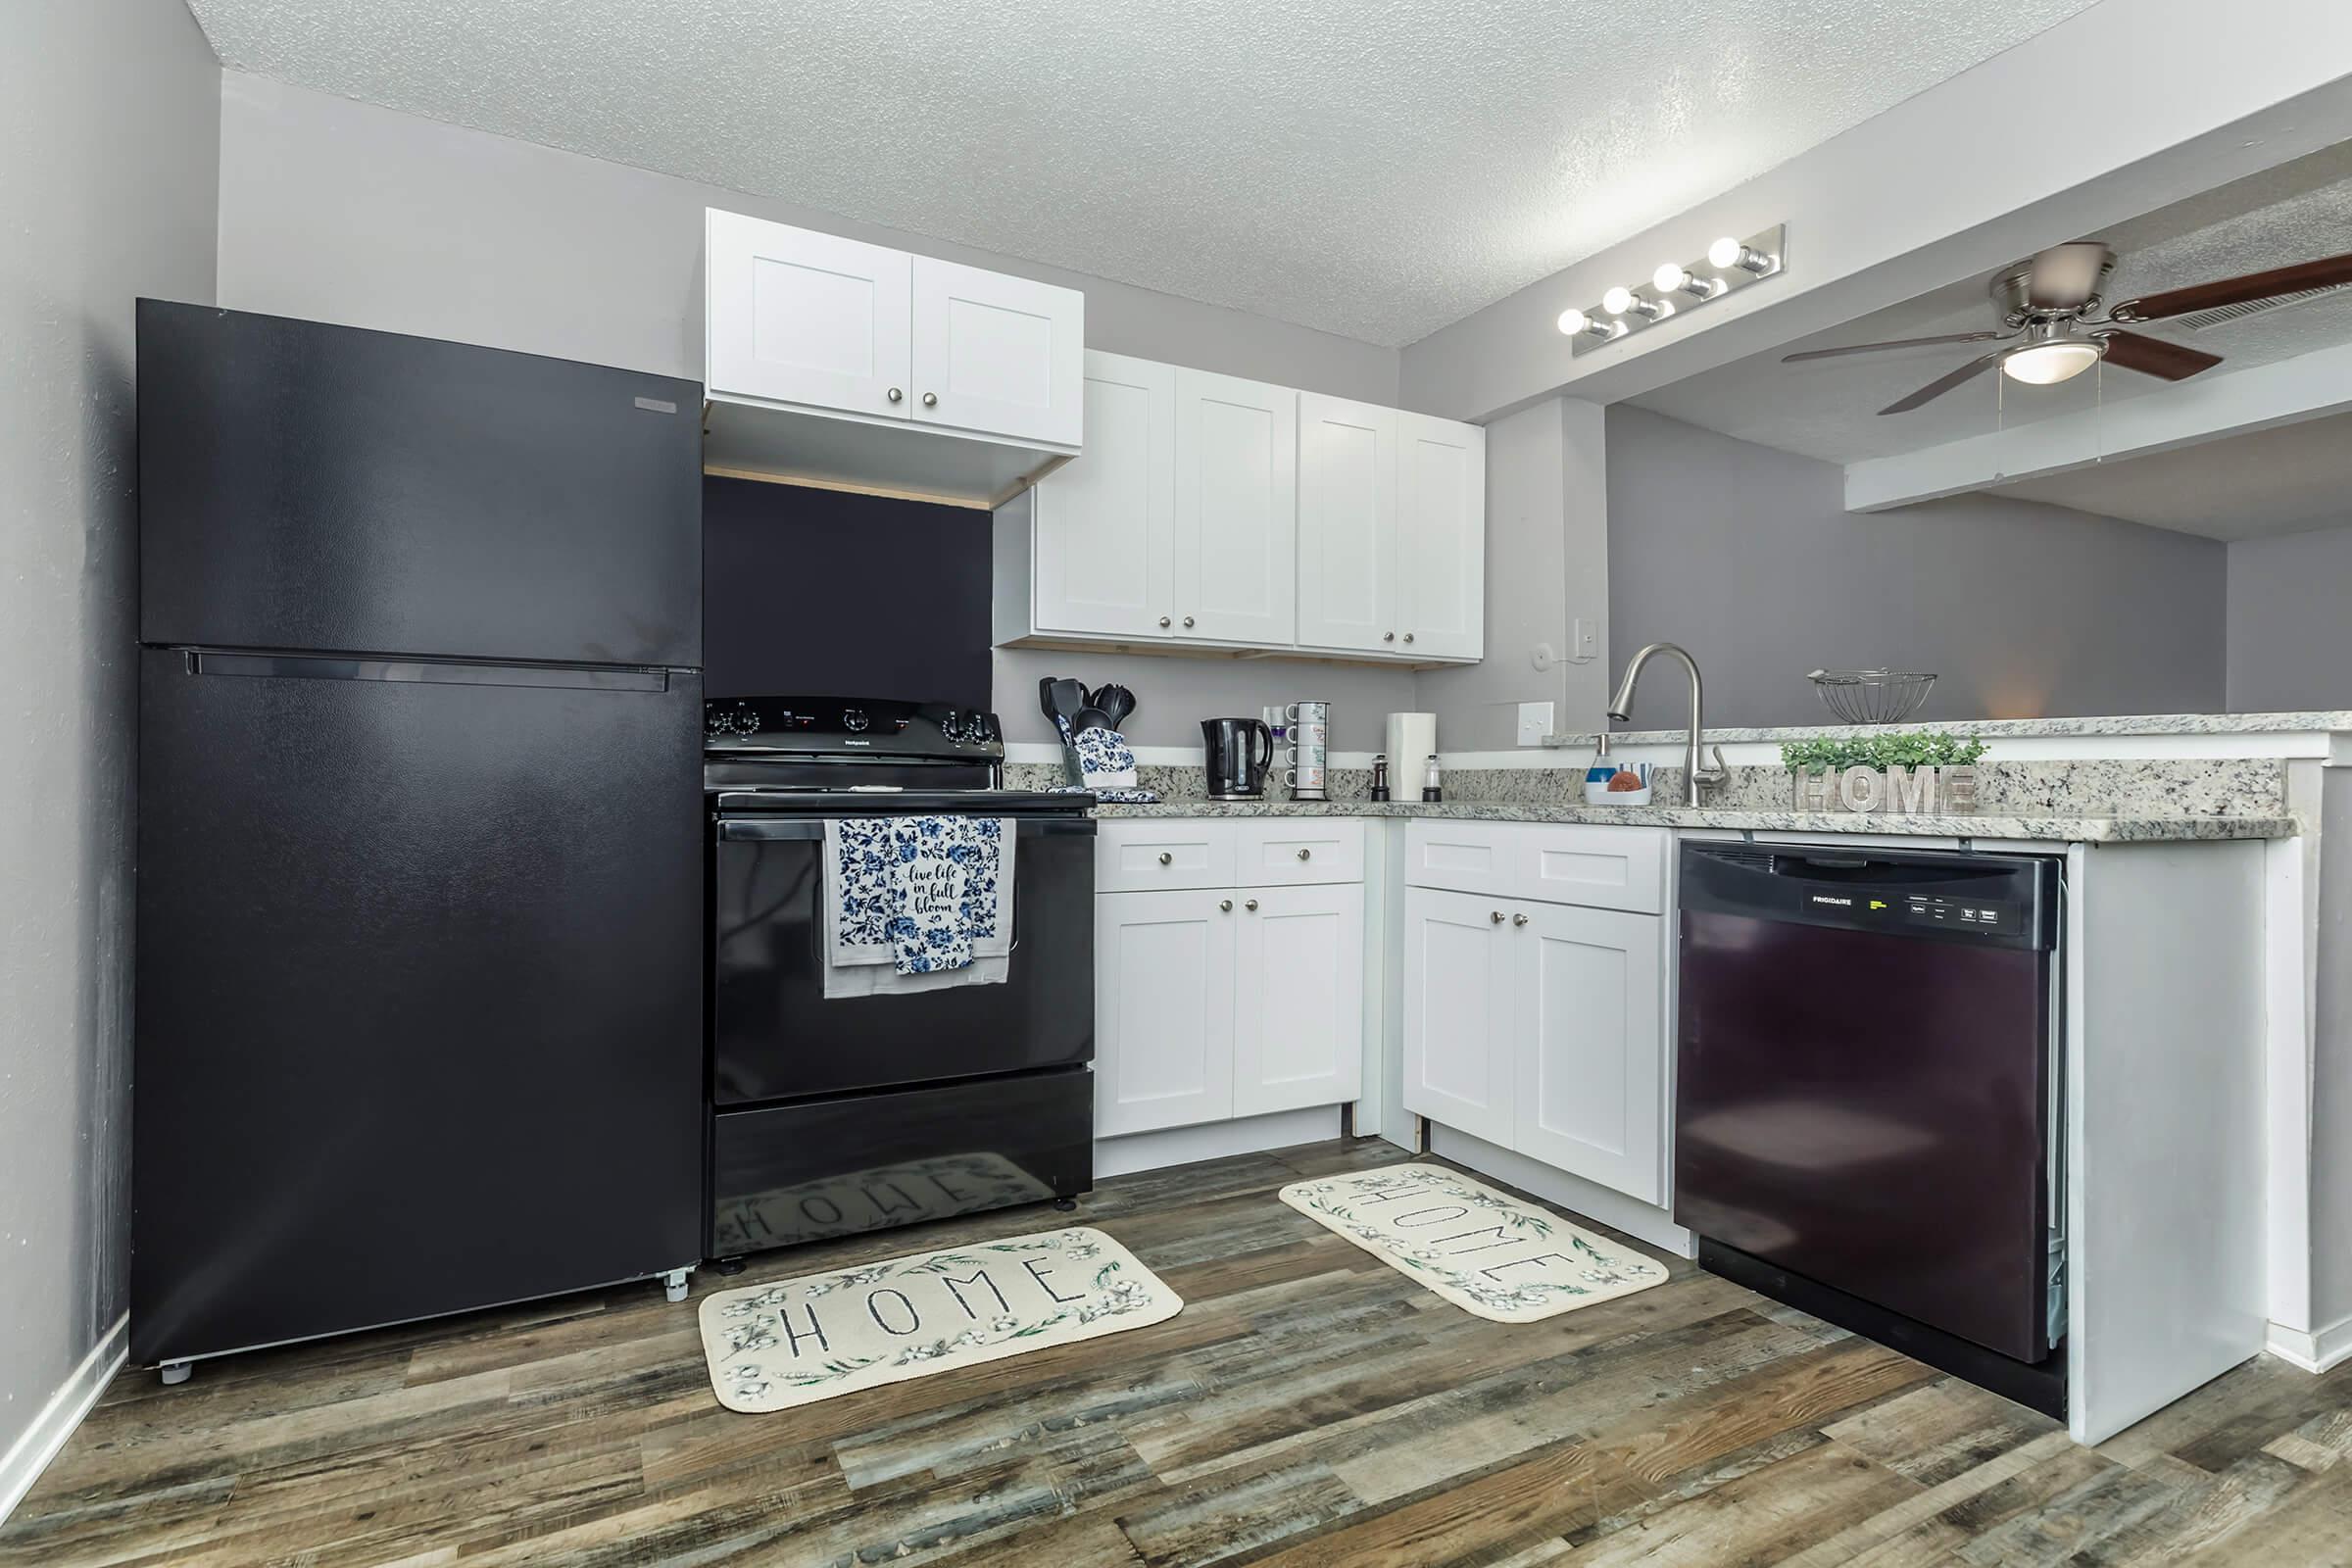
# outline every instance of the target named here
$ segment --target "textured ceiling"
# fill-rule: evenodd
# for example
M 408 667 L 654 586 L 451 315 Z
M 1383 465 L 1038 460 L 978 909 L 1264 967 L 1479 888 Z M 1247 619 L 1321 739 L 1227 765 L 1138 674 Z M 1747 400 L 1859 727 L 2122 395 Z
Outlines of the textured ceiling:
M 1155 5 L 1066 0 L 189 0 L 227 66 L 402 110 L 1302 323 L 1381 345 L 1402 345 L 1775 165 L 2085 8 L 2084 0 L 1718 0 L 1676 8 L 1644 0 L 1163 0 Z
M 2215 538 L 2237 539 L 2307 531 L 2352 523 L 2352 415 L 2325 417 L 2019 483 L 1996 491 Z
M 1985 375 L 1914 412 L 1881 417 L 1874 413 L 1990 346 L 1945 345 L 1787 367 L 1779 356 L 1798 350 L 1998 327 L 1983 277 L 1978 276 L 1634 400 L 1659 413 L 1759 444 L 1843 464 L 1908 452 L 2132 397 L 2160 395 L 2169 383 L 2106 367 L 2053 387 L 2023 387 L 1998 375 Z M 2106 293 L 2111 300 L 2352 251 L 2352 143 L 2345 143 L 2183 201 L 2099 233 L 2120 255 Z M 2226 357 L 2208 378 L 2352 340 L 2352 290 L 2197 331 L 2154 323 L 2143 331 Z M 2080 487 L 2097 483 L 2096 472 L 2068 478 Z M 2051 242 L 2080 236 L 2052 233 Z

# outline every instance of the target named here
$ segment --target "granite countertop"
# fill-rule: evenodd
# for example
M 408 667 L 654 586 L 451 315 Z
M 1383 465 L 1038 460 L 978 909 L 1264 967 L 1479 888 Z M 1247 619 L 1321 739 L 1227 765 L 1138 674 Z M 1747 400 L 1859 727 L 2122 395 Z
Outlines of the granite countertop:
M 1703 734 L 1706 743 L 1776 742 L 1877 736 L 1892 732 L 1941 731 L 1991 738 L 2016 737 L 2230 734 L 2299 732 L 2352 732 L 2352 710 L 2299 710 L 2252 713 L 2153 714 L 1995 720 L 1984 719 L 1922 720 L 1887 726 L 1830 725 L 1729 728 L 1709 726 Z M 1612 744 L 1686 744 L 1686 730 L 1611 731 Z M 1562 749 L 1592 746 L 1595 735 L 1590 730 L 1560 733 L 1546 738 L 1545 746 Z
M 1667 806 L 1620 807 L 1516 802 L 1292 802 L 1272 799 L 1250 802 L 1167 798 L 1157 805 L 1098 805 L 1091 813 L 1098 818 L 1253 816 L 1425 817 L 1444 819 L 1586 823 L 1779 832 L 1852 833 L 2063 842 L 2108 843 L 2278 838 L 2297 835 L 2301 826 L 2292 815 L 2195 816 L 2153 814 L 1895 814 Z

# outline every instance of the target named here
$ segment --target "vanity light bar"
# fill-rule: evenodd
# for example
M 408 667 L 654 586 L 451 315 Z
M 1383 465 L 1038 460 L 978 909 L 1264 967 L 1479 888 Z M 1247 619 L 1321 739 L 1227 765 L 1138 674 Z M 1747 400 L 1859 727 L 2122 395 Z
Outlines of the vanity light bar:
M 1659 323 L 1689 313 L 1782 272 L 1785 267 L 1785 223 L 1740 239 L 1728 236 L 1715 240 L 1704 257 L 1687 264 L 1663 263 L 1643 285 L 1611 287 L 1596 305 L 1562 312 L 1557 320 L 1558 330 L 1571 337 L 1572 356 L 1580 357 Z

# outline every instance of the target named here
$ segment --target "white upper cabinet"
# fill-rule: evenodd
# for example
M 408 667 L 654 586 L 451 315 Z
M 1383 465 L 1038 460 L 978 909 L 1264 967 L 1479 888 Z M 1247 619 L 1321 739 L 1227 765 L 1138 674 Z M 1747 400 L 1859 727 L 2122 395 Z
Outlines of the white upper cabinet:
M 1484 654 L 1485 431 L 1417 414 L 1092 351 L 1084 359 L 1086 452 L 997 515 L 994 625 L 999 644 L 1285 652 L 1425 664 L 1477 662 Z
M 1298 527 L 1298 643 L 1304 646 L 1360 650 L 1373 653 L 1396 652 L 1398 632 L 1397 535 L 1397 411 L 1303 392 L 1299 398 Z
M 910 294 L 913 258 L 904 252 L 713 210 L 708 213 L 709 302 L 708 383 L 713 392 L 845 411 L 872 417 L 906 419 L 911 410 Z
M 1090 350 L 1085 357 L 1084 420 L 1089 439 L 1085 455 L 1041 480 L 1034 493 L 1035 627 L 1042 631 L 1139 639 L 1156 634 L 1155 620 L 1173 604 L 1176 371 L 1173 367 Z
M 707 393 L 705 462 L 714 471 L 872 491 L 986 509 L 1004 503 L 1080 449 L 1083 433 L 1083 296 L 1074 291 L 713 209 L 706 212 L 704 317 Z
M 912 418 L 923 422 L 1004 434 L 1059 446 L 1078 447 L 1083 426 L 1083 297 L 1071 290 L 924 257 L 913 257 L 911 280 Z
M 1399 416 L 1396 543 L 1400 652 L 1412 657 L 1474 660 L 1484 656 L 1485 430 L 1407 412 Z
M 1296 641 L 1297 423 L 1298 394 L 1293 390 L 1181 368 L 1176 372 L 1174 630 L 1181 638 L 1279 647 Z

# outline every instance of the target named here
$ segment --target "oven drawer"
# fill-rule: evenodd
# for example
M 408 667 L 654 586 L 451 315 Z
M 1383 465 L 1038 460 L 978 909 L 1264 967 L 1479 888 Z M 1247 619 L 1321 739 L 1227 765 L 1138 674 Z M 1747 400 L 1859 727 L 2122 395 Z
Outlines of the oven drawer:
M 760 1108 L 719 1111 L 713 1118 L 712 1192 L 708 1256 L 725 1256 L 1075 1195 L 1092 1187 L 1093 1073 L 1079 1068 Z
M 1193 818 L 1107 820 L 1097 825 L 1097 891 L 1115 892 L 1221 888 L 1235 885 L 1235 821 Z
M 1267 887 L 1361 882 L 1364 876 L 1364 829 L 1361 820 L 1318 817 L 1238 819 L 1232 824 L 1236 837 L 1236 866 L 1233 886 Z

